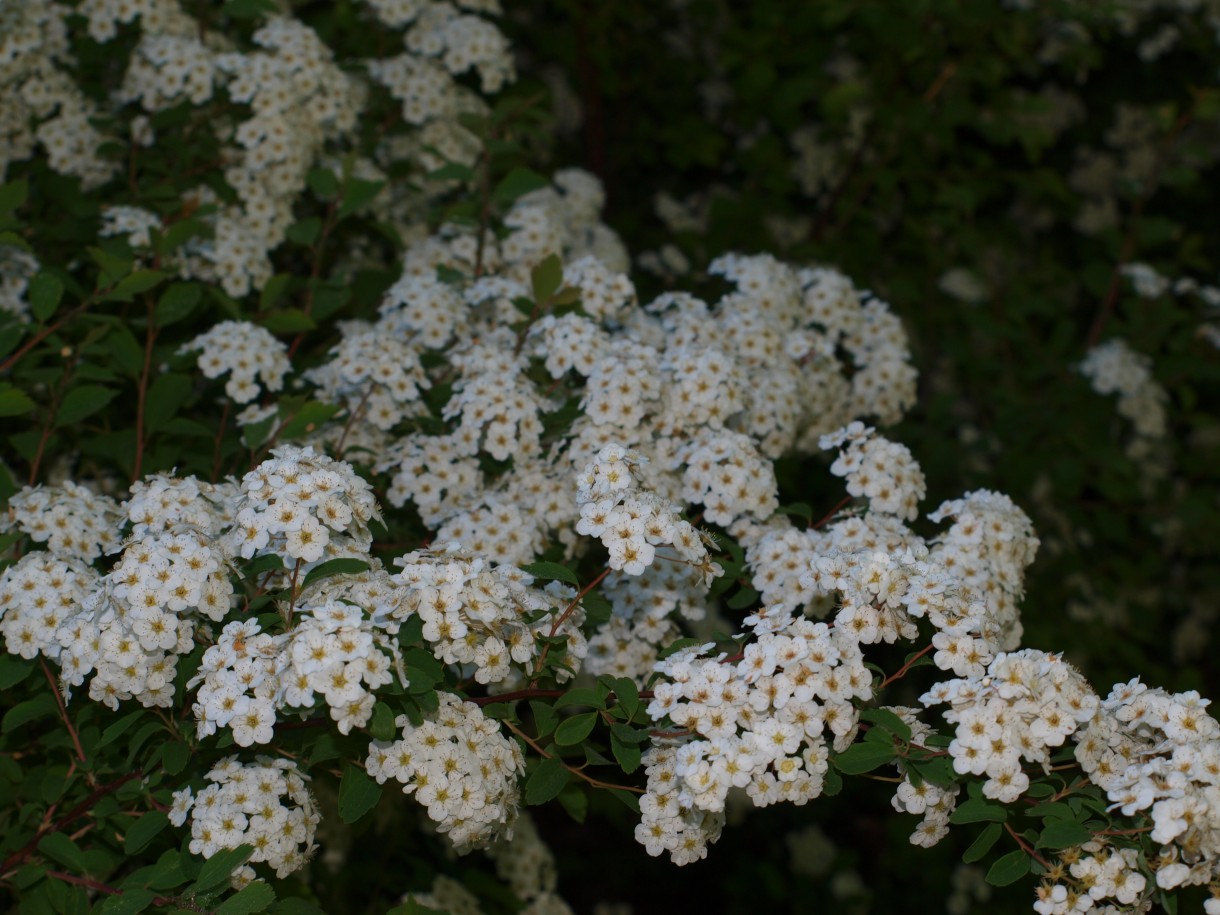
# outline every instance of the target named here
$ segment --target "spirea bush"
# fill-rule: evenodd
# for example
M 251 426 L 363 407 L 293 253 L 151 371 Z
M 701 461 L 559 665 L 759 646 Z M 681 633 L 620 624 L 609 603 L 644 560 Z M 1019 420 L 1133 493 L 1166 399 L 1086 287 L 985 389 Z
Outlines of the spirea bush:
M 868 852 L 899 873 L 932 866 L 920 894 L 949 909 L 1140 912 L 1186 904 L 1220 913 L 1220 727 L 1199 690 L 1150 677 L 1128 646 L 1117 685 L 1041 638 L 1070 611 L 1030 585 L 1042 543 L 1024 503 L 1031 480 L 977 458 L 978 416 L 931 407 L 920 383 L 919 339 L 952 330 L 923 315 L 901 276 L 888 295 L 882 261 L 868 267 L 725 244 L 669 197 L 658 204 L 689 254 L 613 230 L 598 176 L 555 159 L 573 99 L 564 75 L 536 55 L 550 20 L 486 0 L 191 4 L 174 0 L 31 0 L 0 8 L 0 409 L 6 432 L 0 472 L 0 689 L 0 891 L 21 912 L 495 912 L 648 911 L 680 896 L 714 907 L 770 898 L 798 911 L 823 897 L 850 912 L 870 905 Z M 1167 309 L 1165 347 L 1188 321 L 1206 345 L 1220 293 L 1181 262 L 1145 264 L 1125 243 L 1078 353 L 1055 365 L 1055 384 L 1088 394 L 1084 437 L 1099 424 L 1131 492 L 1098 486 L 1118 507 L 1162 505 L 1166 541 L 1214 529 L 1216 474 L 1198 454 L 1216 430 L 1193 387 L 1217 376 L 1187 363 L 1184 378 L 1160 379 L 1152 352 L 1111 331 L 1123 296 Z M 1079 29 L 1107 22 L 1153 59 L 1194 38 L 1205 13 L 1167 8 L 1157 15 L 1085 9 L 1061 23 L 1069 49 L 1039 59 L 1050 70 L 1078 52 Z M 877 155 L 868 138 L 884 115 L 850 92 L 827 109 L 856 132 L 845 174 Z M 1122 195 L 1083 180 L 1075 231 L 1097 231 Z M 1025 456 L 1054 479 L 1032 503 L 1055 519 L 1053 488 L 1089 465 L 1052 452 Z M 966 313 L 996 292 L 960 265 L 938 283 Z M 1185 550 L 1148 565 L 1148 588 L 1201 577 Z M 997 319 L 973 329 L 1034 346 L 1035 335 Z M 578 51 L 614 12 L 589 11 L 575 39 Z M 1112 144 L 1139 165 L 1131 113 Z M 1052 533 L 1061 552 L 1086 535 L 1071 517 Z M 801 192 L 816 195 L 821 169 L 798 159 Z M 951 91 L 952 60 L 924 103 Z M 1188 187 L 1213 159 L 1183 161 Z M 696 22 L 700 4 L 665 10 Z M 1043 12 L 1008 10 L 1023 28 Z M 932 381 L 942 404 L 957 382 Z M 817 132 L 796 143 L 815 159 Z

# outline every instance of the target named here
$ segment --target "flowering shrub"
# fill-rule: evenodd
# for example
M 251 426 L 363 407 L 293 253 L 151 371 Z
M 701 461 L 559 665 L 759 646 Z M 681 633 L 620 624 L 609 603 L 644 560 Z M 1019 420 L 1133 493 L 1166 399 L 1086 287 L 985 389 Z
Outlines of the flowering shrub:
M 0 685 L 9 697 L 0 727 L 0 889 L 25 912 L 571 911 L 616 889 L 571 881 L 582 856 L 553 839 L 596 832 L 601 859 L 637 853 L 692 867 L 764 822 L 802 822 L 787 838 L 801 879 L 821 879 L 838 837 L 812 825 L 815 808 L 854 795 L 863 776 L 895 786 L 885 817 L 925 848 L 970 833 L 951 899 L 956 911 L 1000 886 L 1040 913 L 1147 911 L 1211 889 L 1205 911 L 1220 911 L 1220 729 L 1199 692 L 1126 681 L 1106 691 L 1059 652 L 1027 646 L 1026 624 L 1049 609 L 1025 582 L 1041 543 L 1019 498 L 959 484 L 929 513 L 933 482 L 897 425 L 919 408 L 916 352 L 896 308 L 834 267 L 719 251 L 686 286 L 653 292 L 602 215 L 605 193 L 595 175 L 567 167 L 543 178 L 549 117 L 532 85 L 513 89 L 517 67 L 495 2 L 344 2 L 299 11 L 271 0 L 234 0 L 197 9 L 173 0 L 20 3 L 1 12 L 0 405 L 7 433 L 0 473 Z M 1118 398 L 1127 450 L 1151 499 L 1161 486 L 1190 487 L 1163 461 L 1175 402 L 1122 338 L 1091 338 L 1087 354 L 1060 370 Z M 1124 255 L 1114 277 L 1146 296 L 1216 299 L 1214 287 L 1162 277 Z M 846 904 L 867 896 L 844 860 L 829 890 Z M 957 272 L 940 284 L 966 301 L 982 296 L 977 278 Z M 1140 47 L 1152 57 L 1177 40 L 1163 31 Z

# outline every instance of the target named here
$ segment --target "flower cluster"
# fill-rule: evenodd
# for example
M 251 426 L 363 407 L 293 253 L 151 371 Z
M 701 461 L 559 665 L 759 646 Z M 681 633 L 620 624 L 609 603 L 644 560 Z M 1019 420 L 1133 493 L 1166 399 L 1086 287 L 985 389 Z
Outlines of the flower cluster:
M 606 445 L 578 477 L 577 503 L 581 506 L 576 532 L 599 538 L 609 551 L 609 567 L 639 576 L 657 558 L 656 546 L 672 545 L 677 560 L 695 568 L 707 584 L 722 571 L 710 558 L 707 549 L 697 529 L 680 517 L 677 508 L 658 495 L 641 488 L 632 470 L 641 458 L 619 445 Z
M 123 513 L 113 499 L 66 479 L 61 485 L 50 487 L 26 487 L 9 498 L 6 512 L 0 516 L 0 533 L 15 529 L 29 536 L 33 541 L 46 544 L 49 551 L 56 556 L 90 562 L 100 556 L 117 552 L 121 545 L 117 534 Z
M 1091 348 L 1079 367 L 1080 372 L 1089 379 L 1094 390 L 1103 395 L 1118 393 L 1118 413 L 1132 423 L 1135 435 L 1128 446 L 1128 453 L 1135 459 L 1151 458 L 1155 443 L 1167 435 L 1168 421 L 1166 411 L 1169 393 L 1153 378 L 1151 359 L 1135 351 L 1123 339 L 1115 338 Z
M 382 430 L 389 430 L 403 419 L 417 412 L 421 391 L 431 386 L 424 374 L 416 351 L 402 341 L 386 336 L 366 327 L 351 330 L 331 351 L 332 360 L 304 374 L 304 378 L 317 386 L 321 400 L 344 405 L 349 412 L 363 411 L 373 425 Z
M 57 660 L 63 650 L 58 637 L 61 627 L 73 618 L 87 597 L 97 586 L 99 577 L 93 569 L 77 559 L 56 557 L 52 552 L 30 552 L 5 569 L 0 576 L 0 630 L 8 652 L 29 659 L 42 655 Z
M 874 434 L 875 430 L 856 420 L 845 428 L 820 438 L 823 449 L 840 448 L 840 454 L 831 467 L 831 473 L 846 478 L 848 494 L 866 498 L 872 511 L 895 515 L 909 521 L 918 517 L 918 504 L 926 494 L 926 485 L 923 473 L 906 447 Z
M 1088 726 L 1076 734 L 1076 758 L 1092 782 L 1103 789 L 1113 806 L 1127 816 L 1142 815 L 1150 820 L 1152 841 L 1161 846 L 1161 854 L 1150 862 L 1157 886 L 1166 890 L 1185 885 L 1216 884 L 1220 877 L 1220 724 L 1206 710 L 1210 703 L 1194 691 L 1176 694 L 1146 686 L 1137 679 L 1114 687 Z
M 648 791 L 641 803 L 642 821 L 635 834 L 653 856 L 666 850 L 679 865 L 705 856 L 707 843 L 717 839 L 728 790 L 742 787 L 757 807 L 784 801 L 802 805 L 821 793 L 829 753 L 826 732 L 837 751 L 847 748 L 856 734 L 858 712 L 852 701 L 870 699 L 874 686 L 857 641 L 848 630 L 792 616 L 791 611 L 777 604 L 750 617 L 744 623 L 754 636 L 737 658 L 702 658 L 709 646 L 680 650 L 656 665 L 664 679 L 656 684 L 647 714 L 655 721 L 677 725 L 674 739 L 690 734 L 675 747 L 656 750 L 648 768 Z
M 190 852 L 208 859 L 219 851 L 246 844 L 254 847 L 250 862 L 265 863 L 275 870 L 277 877 L 284 878 L 304 865 L 316 849 L 314 835 L 321 818 L 306 780 L 294 761 L 260 756 L 252 763 L 241 763 L 235 755 L 218 762 L 205 776 L 209 784 L 195 794 L 189 786 L 175 792 L 170 819 L 175 826 L 182 826 L 189 817 L 191 832 Z M 255 876 L 249 867 L 242 867 L 233 874 L 233 880 L 240 883 L 249 882 Z
M 258 397 L 263 387 L 271 391 L 281 390 L 284 375 L 290 370 L 286 346 L 265 329 L 248 322 L 236 321 L 222 321 L 183 347 L 182 352 L 199 352 L 198 367 L 205 377 L 213 379 L 229 374 L 224 391 L 236 403 L 248 403 Z
M 275 554 L 290 562 L 309 565 L 329 556 L 343 555 L 346 550 L 366 554 L 372 538 L 368 523 L 381 517 L 369 484 L 358 475 L 351 465 L 314 452 L 312 447 L 282 446 L 270 452 L 272 456 L 242 478 L 234 515 L 236 523 L 225 542 L 232 555 L 248 559 L 255 556 Z
M 423 638 L 432 644 L 434 655 L 443 662 L 473 670 L 473 675 L 479 683 L 500 683 L 515 673 L 510 664 L 527 665 L 537 656 L 536 634 L 562 635 L 567 639 L 565 656 L 576 669 L 588 649 L 580 627 L 585 615 L 577 608 L 556 632 L 551 633 L 551 623 L 574 594 L 555 582 L 542 589 L 532 587 L 532 577 L 509 565 L 489 566 L 484 560 L 453 550 L 441 552 L 419 550 L 395 560 L 402 570 L 395 579 L 406 590 L 401 612 L 418 614 L 423 623 Z
M 1077 728 L 1089 722 L 1098 709 L 1098 698 L 1080 674 L 1062 658 L 1033 649 L 998 654 L 987 667 L 986 674 L 940 682 L 920 699 L 926 705 L 948 703 L 945 719 L 956 725 L 955 737 L 948 749 L 956 772 L 987 776 L 982 788 L 985 796 L 1010 804 L 1022 796 L 1031 784 L 1022 761 L 1047 766 L 1052 754 Z
M 403 792 L 414 797 L 459 852 L 485 846 L 503 836 L 511 836 L 519 804 L 518 778 L 524 773 L 524 759 L 518 744 L 502 735 L 498 724 L 486 717 L 478 706 L 445 692 L 438 693 L 439 707 L 416 726 L 405 716 L 399 716 L 395 725 L 403 730 L 401 739 L 393 742 L 373 741 L 367 762 L 367 773 L 382 784 L 393 777 L 404 785 Z

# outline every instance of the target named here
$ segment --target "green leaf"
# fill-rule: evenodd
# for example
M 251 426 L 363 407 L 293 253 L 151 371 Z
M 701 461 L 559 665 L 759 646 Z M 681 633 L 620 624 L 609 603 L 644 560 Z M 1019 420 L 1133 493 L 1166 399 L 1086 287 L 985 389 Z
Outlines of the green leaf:
M 120 737 L 137 721 L 147 713 L 143 709 L 131 712 L 108 726 L 95 746 L 94 750 L 100 750 Z
M 368 571 L 370 567 L 368 562 L 360 559 L 341 557 L 325 561 L 312 568 L 305 577 L 303 587 L 307 587 L 315 581 L 325 578 L 339 575 L 356 574 Z
M 153 313 L 153 320 L 157 327 L 166 327 L 188 316 L 203 297 L 203 289 L 196 283 L 170 283 L 157 300 L 157 306 Z
M 1 383 L 0 388 L 0 416 L 14 416 L 23 414 L 33 409 L 35 405 L 34 401 L 21 390 L 8 383 Z
M 275 894 L 271 887 L 265 882 L 257 881 L 247 885 L 236 894 L 230 897 L 213 910 L 216 915 L 246 915 L 263 911 L 275 900 Z
M 167 274 L 163 272 L 150 270 L 137 270 L 121 279 L 115 287 L 103 297 L 101 301 L 113 301 L 128 302 L 133 301 L 136 296 L 153 288 L 165 279 Z
M 556 580 L 571 584 L 579 588 L 579 579 L 576 574 L 563 565 L 555 562 L 539 561 L 518 566 L 523 571 L 538 579 L 551 580 Z
M 316 167 L 309 170 L 306 179 L 309 188 L 319 197 L 327 199 L 337 194 L 340 188 L 339 178 L 330 170 L 322 167 Z
M 74 871 L 83 872 L 85 869 L 83 855 L 78 845 L 64 833 L 54 832 L 42 838 L 38 844 L 39 852 Z
M 553 756 L 542 761 L 527 779 L 524 794 L 526 804 L 533 806 L 544 803 L 556 797 L 571 778 L 571 774 L 558 757 Z
M 758 602 L 760 595 L 756 590 L 748 586 L 742 586 L 739 591 L 726 601 L 727 606 L 732 609 L 742 609 L 752 606 Z
M 497 185 L 493 193 L 493 198 L 499 205 L 508 205 L 526 194 L 549 185 L 546 178 L 534 171 L 523 167 L 518 167 L 511 170 Z
M 161 832 L 169 825 L 168 815 L 160 811 L 154 810 L 140 816 L 128 829 L 124 836 L 124 850 L 130 855 L 142 851 Z
M 201 219 L 193 218 L 186 218 L 175 222 L 161 231 L 155 242 L 155 249 L 159 254 L 164 255 L 170 254 L 191 239 L 198 236 L 209 236 L 211 232 L 211 227 Z
M 265 314 L 260 320 L 261 325 L 274 334 L 285 334 L 306 332 L 316 328 L 316 322 L 302 311 L 298 309 L 285 309 Z
M 180 740 L 174 740 L 163 745 L 161 752 L 162 766 L 167 775 L 176 775 L 184 770 L 191 757 L 191 752 L 188 746 Z
M 395 724 L 395 715 L 387 704 L 379 701 L 375 704 L 369 725 L 370 734 L 377 740 L 389 741 L 394 740 L 397 735 L 397 730 Z
M 583 741 L 591 732 L 596 724 L 598 717 L 597 712 L 589 712 L 576 715 L 560 723 L 555 732 L 554 738 L 556 743 L 562 746 L 576 745 Z
M 905 742 L 910 740 L 912 735 L 911 728 L 895 713 L 887 709 L 864 709 L 859 714 L 860 719 L 876 724 L 890 733 L 898 737 Z
M 159 374 L 149 388 L 146 398 L 145 409 L 145 418 L 146 426 L 149 431 L 159 431 L 173 418 L 187 398 L 193 387 L 193 380 L 185 375 L 175 373 Z
M 551 254 L 533 268 L 531 278 L 534 300 L 540 307 L 548 302 L 554 293 L 558 291 L 563 280 L 563 267 L 560 259 L 556 254 Z
M 61 301 L 64 290 L 63 282 L 57 277 L 44 272 L 38 274 L 31 278 L 28 284 L 27 293 L 33 315 L 39 322 L 43 322 L 53 314 Z
M 34 670 L 34 665 L 31 661 L 27 661 L 16 656 L 6 653 L 0 656 L 0 690 L 7 690 L 21 682 Z
M 465 182 L 473 179 L 474 173 L 471 167 L 455 162 L 448 162 L 443 166 L 428 173 L 426 177 L 430 180 L 441 181 L 452 180 Z
M 950 822 L 956 824 L 963 824 L 979 822 L 985 822 L 1004 823 L 1007 819 L 1007 810 L 1002 806 L 984 801 L 978 798 L 971 798 L 959 805 L 950 816 Z
M 1002 833 L 1002 826 L 998 823 L 990 823 L 978 836 L 963 854 L 962 861 L 966 863 L 972 863 L 982 859 L 991 849 Z
M 119 391 L 97 385 L 86 385 L 70 390 L 61 403 L 55 419 L 55 426 L 59 428 L 74 425 L 103 408 L 118 395 Z
M 232 849 L 222 849 L 204 862 L 193 886 L 196 891 L 208 890 L 228 880 L 236 869 L 245 864 L 253 853 L 253 847 L 249 845 L 242 845 Z
M 306 246 L 312 246 L 321 234 L 322 222 L 320 218 L 312 217 L 300 221 L 288 227 L 286 231 L 287 238 L 294 243 Z
M 342 219 L 354 213 L 368 205 L 384 187 L 386 182 L 382 180 L 368 180 L 351 177 L 345 183 L 343 191 L 343 199 L 338 211 L 338 218 Z
M 36 697 L 13 706 L 6 712 L 0 725 L 0 733 L 7 733 L 16 728 L 27 723 L 55 713 L 58 709 L 54 698 L 48 693 L 41 693 Z
M 28 182 L 24 179 L 0 185 L 0 215 L 6 215 L 14 211 L 26 201 L 28 194 Z
M 630 743 L 620 738 L 620 734 L 616 731 L 611 734 L 611 749 L 616 760 L 627 775 L 636 771 L 641 763 L 642 753 L 638 744 Z
M 382 786 L 377 784 L 363 769 L 353 765 L 347 765 L 344 769 L 340 782 L 339 801 L 339 813 L 344 822 L 350 824 L 357 821 L 377 804 L 382 794 Z
M 109 896 L 98 911 L 104 915 L 134 915 L 144 910 L 153 903 L 156 896 L 152 891 L 140 888 L 124 889 L 122 896 Z
M 1081 823 L 1073 821 L 1058 821 L 1049 823 L 1042 831 L 1035 846 L 1056 849 L 1066 848 L 1083 844 L 1092 838 L 1092 831 Z
M 897 754 L 896 749 L 890 745 L 876 743 L 862 742 L 853 745 L 832 760 L 837 768 L 843 773 L 851 775 L 865 773 L 894 760 Z
M 586 612 L 586 622 L 593 629 L 597 629 L 604 625 L 610 618 L 613 612 L 613 607 L 607 599 L 599 594 L 592 592 L 581 599 L 581 605 Z
M 270 311 L 284 294 L 292 278 L 291 274 L 281 273 L 270 278 L 264 285 L 260 294 L 260 311 Z
M 313 432 L 321 425 L 343 409 L 341 405 L 312 401 L 303 405 L 284 425 L 280 432 L 279 437 L 281 441 L 288 441 Z
M 634 718 L 639 707 L 640 701 L 638 688 L 634 681 L 625 677 L 621 677 L 614 680 L 613 690 L 619 705 L 623 708 L 628 720 Z
M 529 704 L 533 714 L 535 726 L 540 737 L 547 735 L 553 730 L 557 722 L 558 718 L 552 706 L 537 700 L 531 700 Z
M 571 705 L 587 706 L 598 709 L 604 709 L 604 699 L 593 689 L 578 687 L 570 690 L 555 700 L 553 707 L 557 709 Z
M 1024 851 L 1018 850 L 1009 853 L 996 860 L 991 867 L 985 877 L 986 882 L 995 886 L 1006 886 L 1015 882 L 1028 873 L 1030 869 L 1030 859 Z
M 589 801 L 587 794 L 577 782 L 569 785 L 557 796 L 560 804 L 576 823 L 584 823 L 587 815 Z

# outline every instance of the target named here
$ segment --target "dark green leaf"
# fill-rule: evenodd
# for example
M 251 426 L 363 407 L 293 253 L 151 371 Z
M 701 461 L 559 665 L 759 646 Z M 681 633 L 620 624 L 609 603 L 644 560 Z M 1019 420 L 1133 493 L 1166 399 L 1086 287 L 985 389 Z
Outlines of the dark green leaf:
M 979 822 L 987 822 L 1004 823 L 1007 818 L 1007 812 L 1005 808 L 997 804 L 987 802 L 978 798 L 971 798 L 959 805 L 950 816 L 950 822 L 956 824 L 963 824 Z
M 1003 830 L 999 823 L 990 823 L 979 835 L 963 854 L 962 859 L 964 863 L 972 863 L 984 858 L 997 841 Z
M 558 795 L 559 803 L 574 821 L 578 823 L 585 823 L 589 803 L 587 794 L 579 783 L 571 783 Z
M 23 414 L 34 408 L 34 401 L 18 388 L 6 383 L 0 383 L 0 416 L 14 416 Z
M 551 757 L 542 761 L 527 779 L 524 794 L 526 804 L 533 806 L 544 803 L 556 797 L 571 778 L 571 774 L 558 757 Z
M 368 571 L 370 567 L 368 562 L 360 559 L 340 557 L 322 562 L 310 570 L 305 577 L 303 587 L 307 587 L 315 581 L 325 578 L 340 575 L 354 575 Z
M 396 739 L 397 731 L 395 724 L 395 715 L 389 706 L 383 702 L 377 702 L 374 707 L 369 726 L 370 733 L 376 740 L 390 741 Z
M 133 888 L 125 890 L 121 896 L 114 896 L 108 897 L 98 911 L 104 915 L 134 915 L 148 908 L 156 898 L 154 893 L 146 889 Z
M 598 719 L 598 715 L 595 711 L 576 715 L 561 722 L 556 729 L 554 737 L 556 743 L 560 745 L 575 745 L 580 743 L 591 733 Z
M 563 267 L 560 259 L 556 254 L 551 254 L 533 268 L 531 272 L 531 279 L 534 301 L 540 306 L 545 305 L 559 288 L 563 280 Z
M 861 711 L 859 716 L 861 720 L 872 722 L 905 742 L 911 740 L 911 728 L 898 715 L 887 709 L 878 708 L 876 709 L 866 709 Z
M 64 398 L 55 417 L 55 427 L 60 428 L 76 424 L 104 407 L 119 394 L 117 390 L 96 385 L 86 385 L 72 389 Z
M 1083 844 L 1092 838 L 1092 831 L 1081 823 L 1073 821 L 1055 821 L 1045 826 L 1038 838 L 1036 847 L 1042 847 L 1056 849 L 1066 848 Z
M 7 690 L 21 682 L 34 670 L 34 664 L 11 654 L 6 653 L 0 656 L 0 690 Z
M 217 852 L 203 864 L 193 886 L 198 891 L 209 890 L 228 880 L 236 869 L 244 865 L 254 851 L 251 845 L 242 845 L 232 849 L 224 849 Z
M 53 314 L 61 301 L 64 290 L 63 282 L 56 276 L 46 273 L 39 273 L 30 279 L 27 290 L 27 294 L 30 304 L 32 314 L 38 321 L 43 322 Z
M 524 564 L 518 568 L 536 578 L 548 580 L 558 580 L 579 587 L 579 579 L 576 574 L 561 564 L 543 561 Z
M 996 860 L 991 867 L 985 877 L 987 883 L 996 886 L 1006 886 L 1015 882 L 1028 873 L 1030 869 L 1030 859 L 1024 851 L 1018 850 L 1009 853 Z
M 288 227 L 286 234 L 289 240 L 297 244 L 308 246 L 312 246 L 321 234 L 322 222 L 319 218 L 313 217 L 299 221 Z
M 543 176 L 527 168 L 519 167 L 511 170 L 497 185 L 493 194 L 494 200 L 501 205 L 508 205 L 526 194 L 547 186 L 548 182 Z
M 260 323 L 268 330 L 275 334 L 286 334 L 306 332 L 316 328 L 316 322 L 302 311 L 298 309 L 285 309 L 269 313 L 260 318 Z
M 604 699 L 593 689 L 581 687 L 571 689 L 555 700 L 553 708 L 557 709 L 571 705 L 589 706 L 598 709 L 604 709 Z
M 215 915 L 248 915 L 263 911 L 275 901 L 275 894 L 271 887 L 265 882 L 252 882 L 243 888 L 236 894 L 227 899 L 214 909 Z
M 172 419 L 186 400 L 193 387 L 193 380 L 185 375 L 174 373 L 165 373 L 157 376 L 148 390 L 145 406 L 145 420 L 147 429 L 154 432 L 159 431 Z
M 24 179 L 19 180 L 0 185 L 0 215 L 6 215 L 14 211 L 26 201 L 28 194 L 28 182 Z
M 191 753 L 189 747 L 181 741 L 175 740 L 163 745 L 161 755 L 163 770 L 169 775 L 176 775 L 183 771 L 190 759 Z
M 862 742 L 853 745 L 832 760 L 837 768 L 843 773 L 851 775 L 865 773 L 894 760 L 896 756 L 896 750 L 893 746 L 881 744 Z
M 128 829 L 124 836 L 124 849 L 130 855 L 135 854 L 141 851 L 162 831 L 169 825 L 169 819 L 165 813 L 154 810 L 140 816 Z
M 341 405 L 311 401 L 305 404 L 284 424 L 279 436 L 281 441 L 288 441 L 313 432 L 321 425 L 343 409 Z
M 136 296 L 153 288 L 166 278 L 166 274 L 160 271 L 146 270 L 137 270 L 121 279 L 115 287 L 103 297 L 102 301 L 113 301 L 128 302 L 133 301 Z
M 160 294 L 154 313 L 154 319 L 157 327 L 164 327 L 186 318 L 202 298 L 202 289 L 197 283 L 173 282 Z
M 618 732 L 613 732 L 611 736 L 611 747 L 613 755 L 625 773 L 630 774 L 636 771 L 641 763 L 642 754 L 639 745 L 622 740 Z
M 56 713 L 57 705 L 54 698 L 48 693 L 43 692 L 34 698 L 15 705 L 6 712 L 0 725 L 0 733 L 6 733 L 31 721 Z
M 354 823 L 377 805 L 382 793 L 382 787 L 369 777 L 363 769 L 353 765 L 346 765 L 340 782 L 339 801 L 339 813 L 345 823 Z
M 373 181 L 351 177 L 346 181 L 343 191 L 343 199 L 338 211 L 338 218 L 342 219 L 360 210 L 372 202 L 385 185 L 385 181 L 378 180 Z
M 85 868 L 82 852 L 75 842 L 62 832 L 52 832 L 41 839 L 38 843 L 39 852 L 73 871 L 83 872 Z
M 319 197 L 327 199 L 337 194 L 340 188 L 340 182 L 338 178 L 331 170 L 321 167 L 316 167 L 309 170 L 306 179 L 309 188 Z

